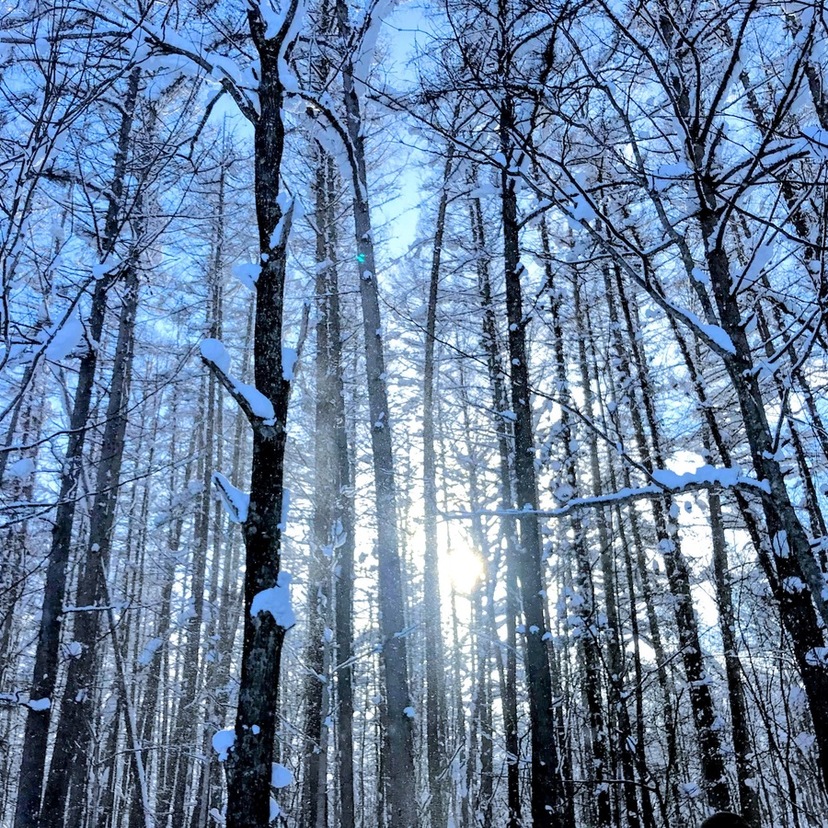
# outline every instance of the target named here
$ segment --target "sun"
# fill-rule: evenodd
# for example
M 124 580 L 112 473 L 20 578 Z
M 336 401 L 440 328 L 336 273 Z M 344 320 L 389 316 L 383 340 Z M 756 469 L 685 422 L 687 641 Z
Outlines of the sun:
M 458 533 L 457 537 L 452 537 L 445 547 L 441 550 L 439 567 L 442 582 L 453 588 L 457 593 L 468 595 L 477 587 L 484 575 L 483 561 L 479 553 L 468 540 L 463 533 Z

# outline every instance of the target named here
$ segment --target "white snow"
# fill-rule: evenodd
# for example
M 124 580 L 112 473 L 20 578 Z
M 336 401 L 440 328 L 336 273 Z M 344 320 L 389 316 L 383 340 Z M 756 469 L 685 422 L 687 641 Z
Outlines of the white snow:
M 281 216 L 271 235 L 269 242 L 271 250 L 275 250 L 285 245 L 288 241 L 284 234 L 291 224 L 294 205 L 294 199 L 282 191 L 277 197 L 277 202 L 282 212 Z
M 253 386 L 242 382 L 229 375 L 230 363 L 230 357 L 223 343 L 219 339 L 207 338 L 200 343 L 201 355 L 208 362 L 213 365 L 227 378 L 235 392 L 245 400 L 253 415 L 264 420 L 274 420 L 275 412 L 272 402 L 261 392 Z
M 343 142 L 341 135 L 328 121 L 328 117 L 314 117 L 309 125 L 313 139 L 319 142 L 322 147 L 329 153 L 334 160 L 340 175 L 344 181 L 353 181 L 353 171 L 347 149 Z M 320 106 L 324 106 L 330 114 L 336 112 L 336 106 L 328 93 L 318 96 Z M 346 128 L 340 124 L 343 134 L 347 134 Z
M 294 380 L 294 371 L 296 363 L 298 359 L 298 353 L 296 349 L 282 346 L 282 367 L 283 379 L 289 382 Z
M 251 290 L 255 290 L 255 286 L 261 273 L 261 268 L 260 264 L 249 262 L 235 264 L 232 268 L 232 275 L 246 287 Z
M 215 733 L 212 738 L 212 747 L 218 754 L 218 761 L 224 761 L 227 759 L 228 753 L 234 746 L 236 737 L 234 728 L 226 728 Z
M 744 274 L 744 279 L 751 284 L 761 273 L 764 268 L 769 264 L 773 257 L 775 252 L 775 243 L 759 244 L 754 251 L 752 258 Z
M 670 184 L 687 176 L 693 173 L 687 163 L 683 162 L 675 164 L 669 164 L 660 166 L 653 177 L 654 189 L 659 192 L 665 190 Z
M 284 532 L 286 529 L 289 513 L 291 497 L 291 493 L 289 488 L 285 487 L 282 494 L 282 507 L 279 526 L 278 527 L 281 532 Z
M 202 357 L 209 362 L 216 366 L 221 373 L 228 377 L 230 368 L 230 357 L 224 345 L 220 340 L 212 338 L 206 338 L 201 342 L 200 349 Z
M 91 269 L 92 275 L 96 280 L 100 280 L 121 266 L 120 260 L 113 260 L 108 258 L 103 262 L 94 264 Z
M 395 4 L 395 0 L 377 0 L 373 7 L 369 4 L 370 19 L 366 28 L 359 46 L 359 51 L 353 65 L 356 92 L 360 95 L 364 93 L 364 84 L 360 82 L 366 80 L 372 65 L 377 41 L 384 18 Z
M 736 350 L 734 344 L 729 336 L 720 326 L 704 324 L 700 324 L 700 328 L 711 340 L 723 350 L 731 354 L 736 355 Z
M 579 194 L 574 197 L 574 206 L 572 212 L 572 216 L 577 222 L 586 221 L 591 221 L 596 220 L 597 216 L 592 206 L 584 195 Z
M 66 358 L 77 346 L 83 335 L 83 327 L 76 309 L 54 333 L 51 340 L 46 348 L 45 354 L 48 359 L 58 362 Z
M 7 473 L 10 478 L 23 479 L 27 478 L 33 473 L 35 466 L 34 460 L 31 458 L 23 458 L 9 465 Z
M 237 86 L 242 88 L 244 85 L 243 74 L 239 67 L 234 60 L 226 56 L 211 52 L 207 58 L 212 64 L 211 77 L 215 80 L 222 81 L 225 77 Z
M 680 490 L 692 485 L 717 485 L 727 488 L 732 488 L 738 485 L 750 485 L 769 492 L 767 481 L 760 481 L 742 474 L 738 468 L 732 467 L 719 468 L 706 464 L 699 467 L 694 472 L 679 473 L 666 469 L 655 469 L 652 474 L 653 478 L 659 485 L 672 490 Z
M 234 379 L 233 384 L 234 390 L 245 399 L 253 415 L 264 420 L 275 420 L 275 411 L 272 402 L 261 392 L 253 386 L 246 384 Z
M 290 4 L 285 0 L 281 3 L 275 0 L 250 0 L 250 5 L 258 8 L 266 27 L 264 38 L 269 39 L 275 37 L 278 33 L 285 20 L 285 14 Z
M 294 783 L 294 776 L 292 771 L 283 764 L 273 762 L 272 764 L 271 787 L 279 789 L 289 786 Z
M 736 351 L 735 347 L 729 335 L 719 326 L 703 322 L 697 315 L 686 309 L 673 304 L 667 301 L 665 304 L 709 339 L 720 349 L 730 354 L 735 355 Z
M 152 638 L 146 645 L 138 657 L 137 661 L 140 666 L 145 666 L 149 664 L 158 650 L 163 644 L 163 640 L 160 638 Z
M 730 337 L 720 326 L 704 323 L 698 316 L 691 312 L 680 308 L 674 308 L 680 313 L 706 336 L 716 345 L 727 353 L 735 355 L 736 351 L 735 347 Z
M 248 494 L 234 486 L 224 475 L 216 471 L 212 477 L 220 495 L 224 507 L 232 522 L 240 524 L 244 523 L 247 519 L 250 498 Z
M 807 652 L 805 656 L 807 663 L 813 666 L 824 666 L 828 665 L 828 648 L 824 647 L 817 647 Z
M 806 585 L 799 577 L 793 576 L 785 578 L 782 583 L 783 590 L 788 593 L 798 593 L 806 590 Z
M 289 573 L 279 572 L 276 586 L 261 591 L 255 595 L 251 605 L 250 612 L 251 616 L 255 617 L 261 612 L 269 612 L 273 617 L 277 625 L 286 630 L 296 625 L 296 618 L 290 602 L 290 585 L 292 577 Z
M 300 85 L 296 77 L 291 70 L 291 66 L 285 58 L 285 54 L 295 41 L 299 34 L 308 28 L 306 17 L 307 5 L 306 0 L 298 0 L 291 22 L 283 42 L 279 57 L 279 77 L 285 92 L 294 92 L 299 91 Z M 285 14 L 289 6 L 289 0 L 280 0 L 285 6 Z

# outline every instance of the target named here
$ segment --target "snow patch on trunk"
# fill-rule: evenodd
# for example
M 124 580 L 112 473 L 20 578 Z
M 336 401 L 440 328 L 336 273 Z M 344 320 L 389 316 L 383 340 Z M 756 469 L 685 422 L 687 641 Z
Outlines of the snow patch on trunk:
M 276 586 L 261 591 L 255 595 L 251 604 L 250 613 L 253 618 L 262 612 L 269 612 L 279 626 L 286 630 L 296 625 L 296 617 L 291 605 L 290 596 L 290 584 L 293 578 L 289 573 L 279 572 Z

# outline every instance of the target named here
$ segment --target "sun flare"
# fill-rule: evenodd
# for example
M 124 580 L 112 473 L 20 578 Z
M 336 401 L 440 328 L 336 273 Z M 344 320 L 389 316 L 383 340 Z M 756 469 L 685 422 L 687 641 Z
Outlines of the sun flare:
M 452 587 L 457 592 L 461 594 L 468 594 L 472 592 L 482 579 L 484 572 L 483 562 L 481 556 L 463 536 L 453 540 L 448 549 L 444 550 L 440 557 L 440 569 L 442 581 Z

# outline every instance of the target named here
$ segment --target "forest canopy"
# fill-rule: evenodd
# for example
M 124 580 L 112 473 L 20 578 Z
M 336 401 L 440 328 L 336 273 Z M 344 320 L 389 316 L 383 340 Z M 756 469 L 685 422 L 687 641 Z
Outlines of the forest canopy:
M 824 826 L 828 805 L 828 247 L 828 12 L 820 0 L 640 0 L 66 0 L 3 0 L 0 28 L 0 828 L 661 828 L 698 824 L 716 811 L 739 812 L 751 828 Z

